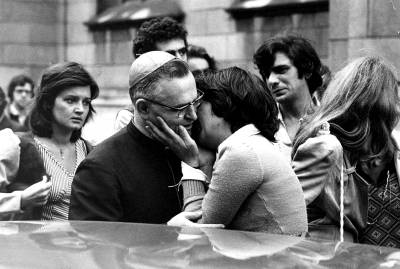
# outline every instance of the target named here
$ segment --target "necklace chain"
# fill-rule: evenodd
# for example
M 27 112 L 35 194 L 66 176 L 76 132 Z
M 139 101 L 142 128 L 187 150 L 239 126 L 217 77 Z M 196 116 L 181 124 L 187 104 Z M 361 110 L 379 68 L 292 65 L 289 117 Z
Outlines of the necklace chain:
M 64 153 L 62 148 L 59 148 L 60 154 L 62 161 L 64 161 Z

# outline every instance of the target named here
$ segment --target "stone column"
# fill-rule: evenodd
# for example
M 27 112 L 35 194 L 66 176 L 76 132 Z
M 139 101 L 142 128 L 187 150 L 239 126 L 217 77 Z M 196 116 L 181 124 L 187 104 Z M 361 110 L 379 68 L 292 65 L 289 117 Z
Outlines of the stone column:
M 37 80 L 42 70 L 50 64 L 58 61 L 58 54 L 57 50 L 58 42 L 57 34 L 58 28 L 58 17 L 59 1 L 49 0 L 0 0 L 0 86 L 6 88 L 11 78 L 15 75 L 22 73 L 29 75 L 35 80 Z
M 341 67 L 347 62 L 354 58 L 365 55 L 377 54 L 385 58 L 400 70 L 400 40 L 399 36 L 400 26 L 400 0 L 383 0 L 379 1 L 373 0 L 330 0 L 330 28 L 329 51 L 329 63 L 332 70 L 334 71 Z

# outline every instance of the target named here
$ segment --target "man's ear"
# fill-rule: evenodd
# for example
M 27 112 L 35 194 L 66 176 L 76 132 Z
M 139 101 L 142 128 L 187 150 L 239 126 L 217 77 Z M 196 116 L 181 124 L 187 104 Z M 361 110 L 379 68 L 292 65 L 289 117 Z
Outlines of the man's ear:
M 142 99 L 137 99 L 139 100 L 136 100 L 135 104 L 136 110 L 139 112 L 137 113 L 144 114 L 148 114 L 149 112 L 149 104 L 146 100 Z

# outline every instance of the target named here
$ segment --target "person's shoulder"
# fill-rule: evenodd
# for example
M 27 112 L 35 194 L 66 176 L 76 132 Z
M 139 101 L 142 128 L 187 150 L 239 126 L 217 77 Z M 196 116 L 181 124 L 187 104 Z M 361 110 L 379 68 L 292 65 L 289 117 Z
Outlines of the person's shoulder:
M 24 131 L 24 127 L 18 123 L 10 119 L 10 118 L 3 114 L 3 116 L 2 118 L 0 114 L 0 130 L 2 130 L 8 128 L 9 128 L 15 132 L 22 131 Z
M 123 128 L 129 124 L 133 117 L 133 107 L 129 107 L 121 110 L 117 113 L 114 125 L 114 130 L 117 131 L 121 130 Z
M 19 148 L 20 140 L 20 139 L 11 129 L 7 128 L 6 129 L 0 130 L 0 144 L 2 145 L 2 149 L 0 153 L 7 153 Z
M 103 141 L 92 147 L 89 154 L 86 158 L 91 158 L 95 159 L 99 158 L 108 157 L 106 156 L 112 157 L 115 155 L 119 155 L 123 150 L 124 152 L 124 144 L 126 147 L 126 144 L 129 140 L 129 136 L 126 131 L 126 129 L 124 129 L 120 131 L 107 138 Z
M 230 137 L 220 144 L 218 148 L 218 152 L 217 154 L 218 158 L 228 158 L 232 159 L 241 160 L 243 163 L 252 162 L 260 158 L 260 150 L 264 151 L 264 150 L 268 151 L 267 148 L 272 147 L 270 142 L 265 138 L 260 139 L 256 136 L 240 137 Z
M 322 134 L 318 134 L 318 135 L 314 137 L 309 137 L 304 144 L 311 148 L 315 148 L 321 150 L 330 151 L 334 152 L 341 151 L 343 150 L 342 146 L 340 142 L 336 136 L 329 133 L 324 133 Z
M 34 149 L 32 150 L 36 149 L 33 132 L 29 131 L 24 131 L 26 132 L 15 132 L 15 136 L 19 137 L 21 150 L 23 150 L 27 148 Z
M 298 159 L 295 157 L 304 156 L 304 155 L 319 159 L 325 158 L 329 158 L 335 160 L 341 157 L 343 153 L 343 148 L 340 142 L 336 136 L 331 134 L 329 131 L 321 130 L 314 136 L 307 138 L 304 143 L 299 146 L 294 154 L 293 160 Z

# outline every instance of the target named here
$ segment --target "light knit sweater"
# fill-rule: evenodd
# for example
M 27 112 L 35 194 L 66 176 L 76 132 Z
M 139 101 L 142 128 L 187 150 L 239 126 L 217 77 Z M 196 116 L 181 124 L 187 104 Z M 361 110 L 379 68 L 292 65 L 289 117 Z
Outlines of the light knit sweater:
M 208 192 L 205 194 L 202 205 L 203 216 L 200 222 L 205 223 L 221 223 L 230 229 L 253 231 L 259 231 L 282 234 L 290 234 L 297 235 L 307 231 L 307 219 L 305 202 L 301 186 L 289 163 L 279 149 L 278 144 L 271 142 L 263 136 L 253 124 L 249 124 L 238 130 L 226 139 L 218 148 L 217 156 Z

